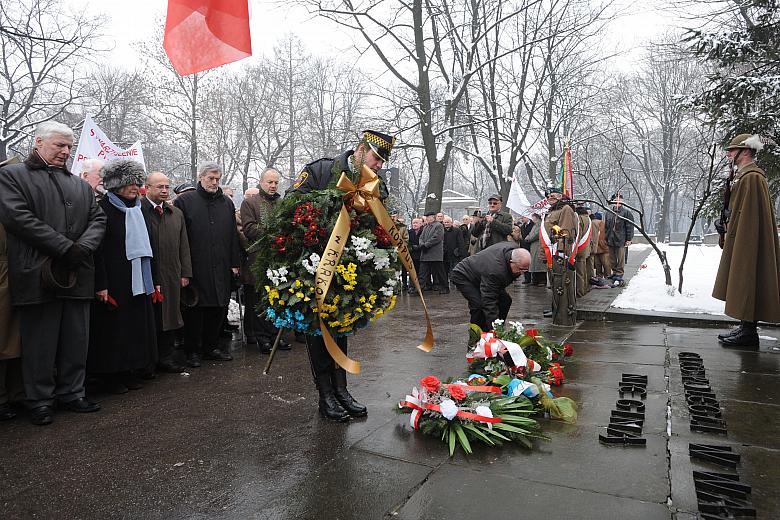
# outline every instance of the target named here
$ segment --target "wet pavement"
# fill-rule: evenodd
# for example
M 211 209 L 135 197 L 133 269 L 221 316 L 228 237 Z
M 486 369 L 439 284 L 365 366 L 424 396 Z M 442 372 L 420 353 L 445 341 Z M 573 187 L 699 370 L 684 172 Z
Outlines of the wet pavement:
M 210 362 L 186 375 L 161 375 L 141 389 L 118 397 L 91 393 L 104 407 L 96 414 L 57 413 L 53 426 L 33 427 L 23 417 L 0 425 L 0 518 L 289 519 L 449 519 L 495 517 L 562 519 L 695 518 L 697 508 L 693 470 L 738 474 L 740 481 L 753 486 L 750 498 L 759 518 L 780 518 L 780 495 L 774 491 L 780 476 L 780 359 L 776 329 L 762 329 L 762 347 L 759 351 L 723 349 L 715 339 L 719 329 L 641 322 L 581 322 L 574 330 L 554 327 L 541 316 L 550 296 L 545 288 L 514 285 L 511 318 L 540 329 L 549 337 L 573 343 L 576 355 L 566 366 L 567 383 L 558 391 L 580 403 L 577 425 L 541 420 L 551 440 L 537 442 L 533 452 L 512 446 L 493 448 L 477 445 L 475 455 L 449 457 L 445 444 L 410 430 L 407 415 L 397 415 L 396 404 L 424 375 L 453 376 L 465 374 L 466 302 L 456 293 L 427 297 L 438 343 L 429 355 L 414 348 L 425 332 L 420 302 L 405 295 L 391 314 L 350 340 L 350 354 L 364 364 L 362 374 L 350 378 L 351 393 L 369 406 L 369 417 L 344 424 L 328 423 L 316 414 L 317 398 L 302 345 L 278 354 L 269 376 L 261 375 L 267 356 L 242 349 L 239 341 L 232 341 L 234 362 Z M 618 398 L 618 383 L 624 372 L 648 376 L 644 436 L 645 447 L 607 447 L 598 442 Z M 726 423 L 726 434 L 691 432 L 678 356 L 681 351 L 699 354 Z M 730 445 L 742 458 L 735 470 L 691 461 L 688 452 L 690 443 Z

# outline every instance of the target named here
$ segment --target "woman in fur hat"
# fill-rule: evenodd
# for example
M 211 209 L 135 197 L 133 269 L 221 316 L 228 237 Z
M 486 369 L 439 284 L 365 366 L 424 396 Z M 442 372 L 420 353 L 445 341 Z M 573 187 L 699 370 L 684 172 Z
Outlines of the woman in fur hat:
M 95 286 L 98 302 L 93 305 L 88 364 L 88 371 L 102 379 L 106 392 L 123 393 L 142 386 L 135 373 L 146 370 L 156 362 L 156 335 L 152 296 L 159 287 L 155 287 L 153 273 L 153 255 L 148 225 L 141 210 L 140 187 L 145 183 L 145 172 L 141 164 L 131 160 L 117 160 L 104 165 L 104 186 L 108 193 L 99 204 L 107 217 L 106 235 L 95 255 Z

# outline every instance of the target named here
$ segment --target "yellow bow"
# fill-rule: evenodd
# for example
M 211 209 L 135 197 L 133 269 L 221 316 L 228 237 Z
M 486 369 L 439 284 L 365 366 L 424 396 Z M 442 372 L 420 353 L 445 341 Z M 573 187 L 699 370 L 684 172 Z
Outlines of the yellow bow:
M 335 186 L 346 193 L 343 198 L 347 208 L 362 212 L 368 211 L 370 200 L 379 198 L 379 190 L 381 179 L 372 171 L 366 167 L 361 169 L 357 184 L 353 183 L 345 173 L 343 173 Z

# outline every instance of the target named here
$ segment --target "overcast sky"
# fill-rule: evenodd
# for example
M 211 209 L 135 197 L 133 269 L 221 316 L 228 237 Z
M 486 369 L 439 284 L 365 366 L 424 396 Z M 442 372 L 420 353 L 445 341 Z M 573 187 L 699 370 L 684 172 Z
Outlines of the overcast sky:
M 351 35 L 345 30 L 343 39 L 334 39 L 334 26 L 324 20 L 314 17 L 298 6 L 282 5 L 274 0 L 250 0 L 251 28 L 254 55 L 269 54 L 276 40 L 289 32 L 299 36 L 311 53 L 322 55 L 339 55 L 351 47 Z M 166 0 L 79 0 L 97 15 L 100 11 L 106 15 L 105 33 L 109 44 L 113 42 L 115 46 L 110 57 L 110 62 L 127 64 L 131 67 L 139 61 L 138 52 L 130 45 L 135 41 L 149 37 L 154 28 L 156 16 L 165 14 L 167 4 Z M 624 15 L 614 21 L 604 39 L 607 53 L 617 50 L 629 52 L 613 62 L 613 66 L 623 70 L 631 69 L 639 53 L 638 49 L 650 39 L 676 25 L 675 21 L 664 8 L 664 3 L 654 0 L 642 2 L 643 7 L 638 7 L 636 2 L 629 0 L 618 0 L 625 3 Z

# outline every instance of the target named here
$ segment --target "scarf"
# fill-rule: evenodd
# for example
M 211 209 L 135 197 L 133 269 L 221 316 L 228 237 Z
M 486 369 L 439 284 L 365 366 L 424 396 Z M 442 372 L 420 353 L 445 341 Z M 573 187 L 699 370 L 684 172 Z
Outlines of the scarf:
M 151 295 L 154 291 L 151 268 L 152 251 L 147 228 L 141 209 L 141 200 L 137 198 L 133 207 L 127 207 L 119 197 L 112 192 L 108 192 L 107 197 L 110 203 L 125 215 L 125 237 L 126 257 L 131 262 L 132 274 L 132 288 L 133 296 L 144 294 Z

